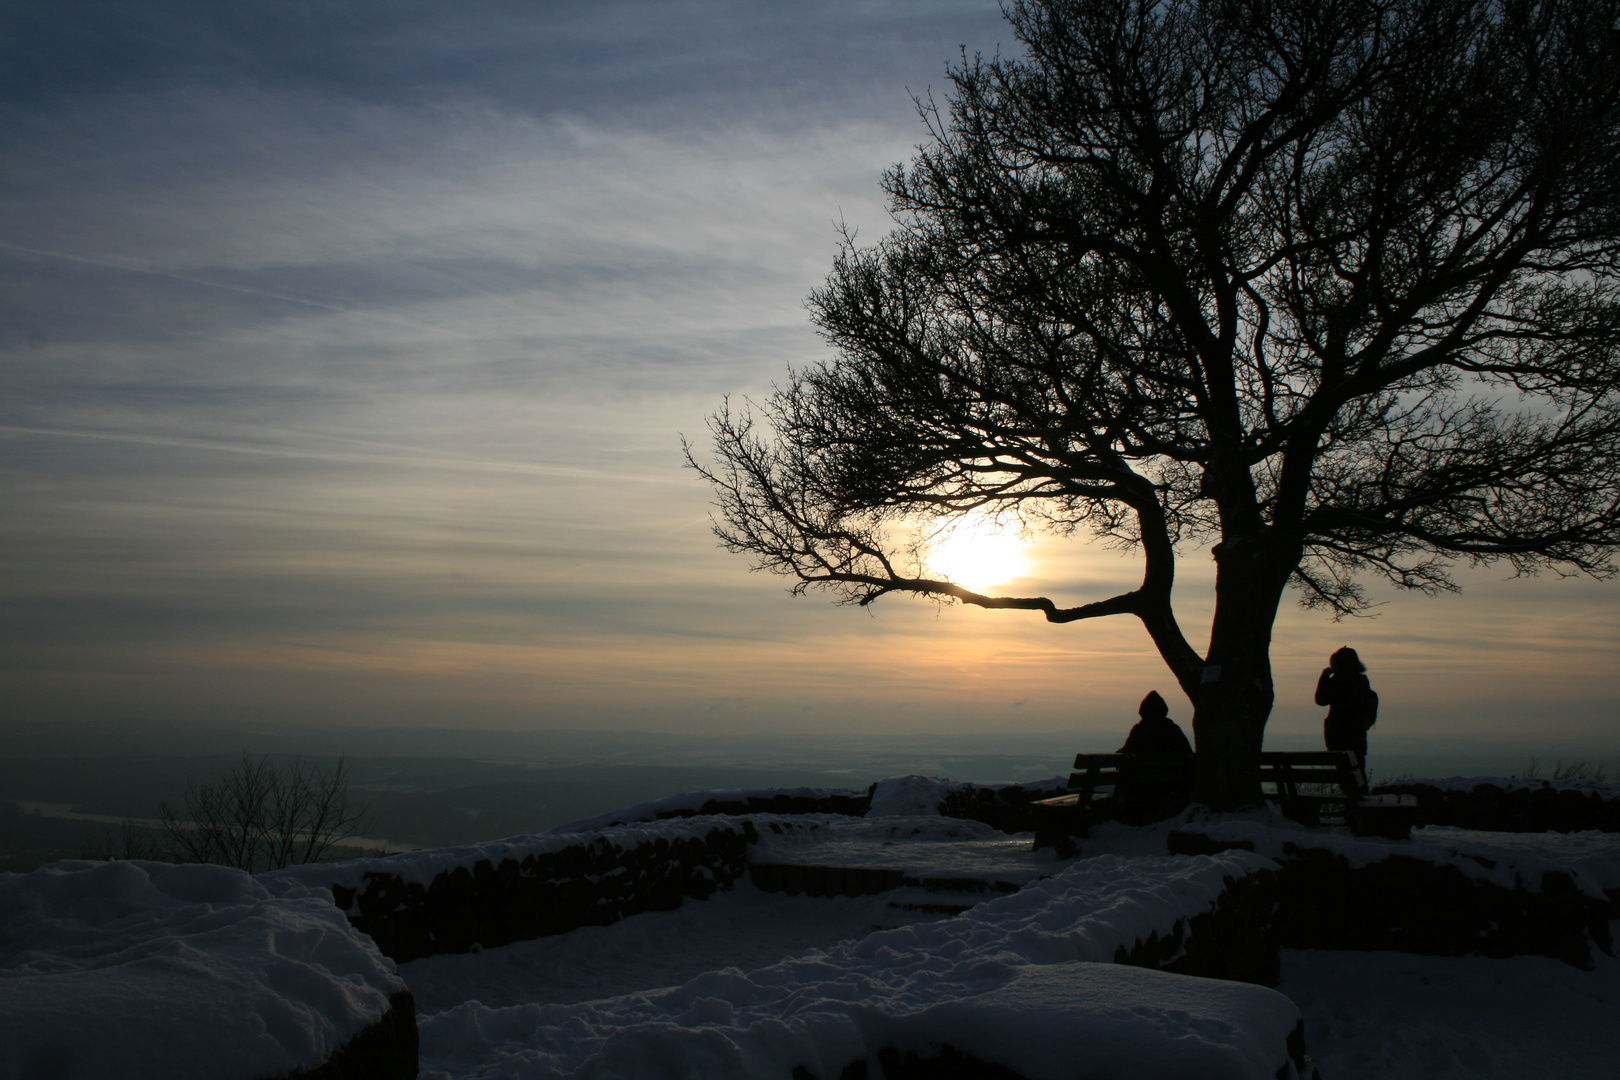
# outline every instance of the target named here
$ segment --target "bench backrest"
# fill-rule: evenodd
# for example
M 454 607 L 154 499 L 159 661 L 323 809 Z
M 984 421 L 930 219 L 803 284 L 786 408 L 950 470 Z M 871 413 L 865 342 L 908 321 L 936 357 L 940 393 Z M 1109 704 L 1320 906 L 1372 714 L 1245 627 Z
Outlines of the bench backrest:
M 1194 765 L 1192 756 L 1151 754 L 1082 754 L 1077 755 L 1074 763 L 1075 771 L 1069 778 L 1069 788 L 1079 793 L 1081 803 L 1089 802 L 1098 787 L 1118 784 L 1122 778 L 1163 786 L 1191 785 Z
M 1323 784 L 1337 787 L 1341 797 L 1355 801 L 1366 784 L 1359 757 L 1352 751 L 1289 751 L 1285 752 L 1262 752 L 1259 756 L 1261 784 L 1274 784 L 1280 801 L 1290 802 L 1300 798 L 1298 787 L 1302 784 Z
M 1366 784 L 1361 763 L 1353 751 L 1278 751 L 1259 754 L 1260 779 L 1262 784 L 1274 784 L 1279 800 L 1291 802 L 1300 797 L 1298 787 L 1302 784 L 1323 784 L 1338 787 L 1341 796 L 1354 801 Z M 1123 769 L 1131 776 L 1168 783 L 1180 782 L 1193 768 L 1193 758 L 1176 755 L 1124 754 L 1082 754 L 1076 756 L 1068 787 L 1079 793 L 1081 803 L 1089 801 L 1098 787 L 1118 784 Z

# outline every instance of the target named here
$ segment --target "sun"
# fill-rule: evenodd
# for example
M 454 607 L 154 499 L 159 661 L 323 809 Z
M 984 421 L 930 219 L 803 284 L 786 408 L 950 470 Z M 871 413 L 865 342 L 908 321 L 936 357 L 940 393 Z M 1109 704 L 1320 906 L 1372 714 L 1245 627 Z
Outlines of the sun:
M 981 518 L 965 520 L 937 534 L 928 553 L 924 570 L 930 576 L 941 577 L 977 592 L 982 592 L 1027 575 L 1031 569 L 1027 546 L 1017 532 Z

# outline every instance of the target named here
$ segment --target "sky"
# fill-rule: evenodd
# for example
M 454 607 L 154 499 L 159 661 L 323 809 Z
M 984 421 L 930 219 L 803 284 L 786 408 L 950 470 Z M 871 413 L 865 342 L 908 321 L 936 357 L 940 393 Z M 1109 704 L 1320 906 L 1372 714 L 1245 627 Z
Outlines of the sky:
M 1124 730 L 1147 689 L 1164 691 L 1184 723 L 1191 713 L 1138 624 L 1123 618 L 1052 627 L 1030 613 L 990 612 L 895 598 L 861 611 L 799 596 L 714 545 L 708 492 L 680 454 L 723 400 L 759 399 L 792 368 L 826 356 L 802 305 L 831 267 L 840 221 L 874 241 L 889 228 L 878 178 L 925 137 L 911 96 L 944 93 L 946 64 L 960 54 L 1018 48 L 994 4 L 970 0 L 313 2 L 292 4 L 54 0 L 0 8 L 0 725 L 77 719 L 133 726 L 163 722 L 655 731 L 711 734 Z M 1459 596 L 1383 596 L 1376 618 L 1339 622 L 1286 606 L 1276 628 L 1277 732 L 1319 730 L 1310 690 L 1330 650 L 1356 645 L 1382 698 L 1380 728 L 1457 740 L 1526 732 L 1620 743 L 1620 583 L 1543 576 L 1522 581 L 1490 568 L 1459 572 Z M 1080 542 L 1033 544 L 1008 591 L 1074 603 L 1109 595 L 1138 575 L 1130 558 Z M 1177 595 L 1184 630 L 1203 646 L 1212 577 L 1207 552 L 1187 551 Z

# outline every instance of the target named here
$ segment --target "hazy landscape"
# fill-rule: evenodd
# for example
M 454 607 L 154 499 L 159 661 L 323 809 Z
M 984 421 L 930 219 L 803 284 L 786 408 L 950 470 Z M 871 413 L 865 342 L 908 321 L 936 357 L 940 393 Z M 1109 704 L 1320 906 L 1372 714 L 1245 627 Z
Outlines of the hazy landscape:
M 818 787 L 862 789 L 885 777 L 914 774 L 985 783 L 1018 782 L 1068 775 L 1075 753 L 1113 751 L 1125 732 L 917 736 L 689 736 L 625 732 L 483 732 L 433 728 L 319 731 L 53 724 L 14 726 L 0 736 L 0 870 L 24 871 L 57 858 L 80 857 L 118 821 L 151 819 L 160 800 L 177 804 L 188 780 L 204 782 L 226 771 L 247 750 L 283 761 L 299 754 L 329 763 L 341 752 L 354 767 L 352 790 L 371 806 L 378 827 L 358 846 L 395 850 L 461 844 L 527 833 L 679 792 L 704 789 Z M 1547 778 L 1560 763 L 1620 763 L 1620 748 L 1592 741 L 1566 745 L 1541 740 L 1479 740 L 1467 745 L 1395 735 L 1375 738 L 1372 776 L 1523 775 L 1533 759 Z M 1315 749 L 1315 739 L 1270 739 L 1272 749 Z

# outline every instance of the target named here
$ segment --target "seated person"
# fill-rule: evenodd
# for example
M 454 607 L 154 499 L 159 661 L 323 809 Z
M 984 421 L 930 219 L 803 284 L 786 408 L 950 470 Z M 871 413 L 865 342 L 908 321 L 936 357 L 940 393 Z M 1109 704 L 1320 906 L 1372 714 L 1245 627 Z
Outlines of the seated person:
M 1118 754 L 1151 755 L 1161 760 L 1143 764 L 1143 769 L 1136 776 L 1128 766 L 1116 788 L 1114 798 L 1123 818 L 1141 823 L 1162 819 L 1180 810 L 1190 801 L 1193 783 L 1193 749 L 1184 733 L 1168 715 L 1168 705 L 1157 692 L 1149 692 L 1139 706 L 1140 721 L 1132 728 Z M 1184 759 L 1184 765 L 1178 763 L 1175 759 Z

